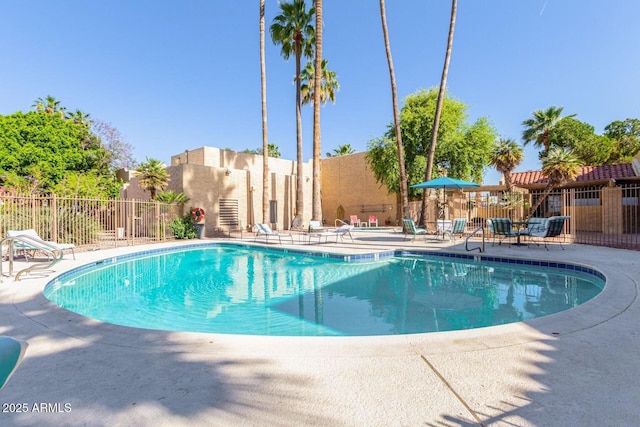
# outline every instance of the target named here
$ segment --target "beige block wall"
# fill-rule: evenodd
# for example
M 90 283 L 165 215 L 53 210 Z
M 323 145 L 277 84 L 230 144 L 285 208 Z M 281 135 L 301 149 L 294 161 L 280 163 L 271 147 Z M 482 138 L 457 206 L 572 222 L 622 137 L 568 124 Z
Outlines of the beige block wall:
M 254 173 L 260 172 L 260 178 L 263 165 L 263 156 L 238 152 L 205 146 L 192 150 L 188 150 L 171 158 L 171 166 L 182 164 L 190 164 L 199 165 L 217 168 L 226 168 L 240 170 L 250 170 Z M 289 160 L 269 157 L 269 171 L 279 174 L 286 175 L 294 175 L 297 173 L 296 166 L 296 162 Z M 303 165 L 305 176 L 311 177 L 311 161 Z
M 372 214 L 376 215 L 380 226 L 385 225 L 385 220 L 389 219 L 394 225 L 398 217 L 398 210 L 396 194 L 389 195 L 385 186 L 376 182 L 375 177 L 365 160 L 365 152 L 353 154 L 322 159 L 321 165 L 322 211 L 328 225 L 333 226 L 336 219 L 347 219 L 351 215 L 357 215 L 361 221 L 367 222 Z M 339 206 L 343 206 L 345 218 L 337 218 L 337 211 Z
M 190 198 L 189 205 L 201 207 L 207 211 L 205 230 L 207 235 L 211 235 L 218 226 L 218 199 L 223 198 L 237 199 L 239 203 L 239 217 L 243 227 L 251 226 L 256 223 L 269 222 L 270 215 L 263 219 L 263 156 L 243 153 L 211 147 L 201 147 L 173 156 L 171 160 L 172 166 L 167 169 L 172 174 L 169 189 L 184 193 Z M 269 158 L 269 200 L 277 200 L 277 221 L 274 226 L 278 229 L 289 229 L 295 212 L 296 181 L 297 173 L 296 162 L 283 159 Z M 307 225 L 311 215 L 312 163 L 303 163 L 303 189 L 304 203 L 303 222 Z
M 182 164 L 177 166 L 167 167 L 171 180 L 168 189 L 178 192 L 183 192 L 189 199 L 187 209 L 198 207 L 205 209 L 205 235 L 210 236 L 214 235 L 215 230 L 220 227 L 219 220 L 219 198 L 238 199 L 239 217 L 243 225 L 246 225 L 247 207 L 247 183 L 246 174 L 238 173 L 227 175 L 225 169 L 189 164 Z

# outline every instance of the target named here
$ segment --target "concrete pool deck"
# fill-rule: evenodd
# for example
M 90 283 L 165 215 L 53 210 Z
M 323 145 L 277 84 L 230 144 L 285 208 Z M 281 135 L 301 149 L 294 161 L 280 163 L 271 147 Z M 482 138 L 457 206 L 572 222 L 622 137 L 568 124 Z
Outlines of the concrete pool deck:
M 640 252 L 569 244 L 562 251 L 558 245 L 522 247 L 486 246 L 486 255 L 572 262 L 593 266 L 607 275 L 607 286 L 599 296 L 573 310 L 525 322 L 465 331 L 378 337 L 265 337 L 154 331 L 122 327 L 88 319 L 52 305 L 41 295 L 44 285 L 63 271 L 110 256 L 166 246 L 162 244 L 78 253 L 77 260 L 66 259 L 41 275 L 29 275 L 18 282 L 6 277 L 0 285 L 0 335 L 10 335 L 30 342 L 24 361 L 0 394 L 0 426 L 221 426 L 238 425 L 273 426 L 327 425 L 362 426 L 466 426 L 470 425 L 565 426 L 635 425 L 640 417 L 640 328 L 640 304 L 637 299 L 640 270 Z M 333 251 L 348 254 L 403 247 L 464 252 L 464 242 L 406 241 L 400 233 L 353 232 L 355 243 L 294 244 L 296 248 Z

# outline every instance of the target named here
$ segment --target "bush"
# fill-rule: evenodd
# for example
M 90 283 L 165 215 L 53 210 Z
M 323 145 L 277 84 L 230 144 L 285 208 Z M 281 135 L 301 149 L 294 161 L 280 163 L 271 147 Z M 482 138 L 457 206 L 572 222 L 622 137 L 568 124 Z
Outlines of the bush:
M 168 225 L 173 231 L 174 235 L 176 239 L 193 239 L 197 237 L 198 231 L 194 223 L 190 214 L 180 218 L 176 218 Z

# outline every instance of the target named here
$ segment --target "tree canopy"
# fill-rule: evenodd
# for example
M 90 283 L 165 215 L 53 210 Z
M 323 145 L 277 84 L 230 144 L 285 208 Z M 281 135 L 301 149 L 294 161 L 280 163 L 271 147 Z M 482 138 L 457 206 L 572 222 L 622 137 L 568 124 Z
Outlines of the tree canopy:
M 91 120 L 91 131 L 101 142 L 103 147 L 109 154 L 108 160 L 109 166 L 112 171 L 116 171 L 123 168 L 134 169 L 137 165 L 132 153 L 133 147 L 126 141 L 124 136 L 110 123 L 105 122 L 101 120 Z
M 145 191 L 149 191 L 152 200 L 156 200 L 156 194 L 160 191 L 165 190 L 169 184 L 170 178 L 165 166 L 160 160 L 147 158 L 145 162 L 142 162 L 135 170 L 137 178 L 138 177 L 140 185 Z
M 444 101 L 438 134 L 438 142 L 435 154 L 433 179 L 446 170 L 448 176 L 460 179 L 481 182 L 484 170 L 488 164 L 497 132 L 485 117 L 481 118 L 471 124 L 467 124 L 467 106 L 462 102 L 447 96 Z M 437 89 L 417 91 L 406 98 L 400 113 L 400 125 L 405 156 L 405 166 L 410 185 L 421 182 L 424 177 L 438 93 Z M 378 182 L 383 183 L 391 193 L 399 193 L 399 174 L 393 126 L 391 124 L 385 135 L 369 142 L 366 158 Z M 409 191 L 411 197 L 416 198 L 422 191 L 413 189 Z
M 132 146 L 124 141 L 124 137 L 111 124 L 98 120 L 91 119 L 89 114 L 77 109 L 71 113 L 54 97 L 49 95 L 44 98 L 38 98 L 33 105 L 34 111 L 25 113 L 19 112 L 6 116 L 0 116 L 0 184 L 6 188 L 19 193 L 55 193 L 61 195 L 103 198 L 118 197 L 121 184 L 117 179 L 115 173 L 118 169 L 135 167 L 136 163 L 132 155 Z
M 44 110 L 24 113 L 19 112 L 6 116 L 0 116 L 0 172 L 3 177 L 4 185 L 22 192 L 50 193 L 63 181 L 73 181 L 80 194 L 84 194 L 98 182 L 108 182 L 104 189 L 107 194 L 112 195 L 112 176 L 105 161 L 108 157 L 108 153 L 101 145 L 98 138 L 91 134 L 87 126 L 66 119 L 63 115 L 48 113 Z
M 629 162 L 640 150 L 640 119 L 628 118 L 622 121 L 617 120 L 611 123 L 604 128 L 604 135 L 613 141 L 613 145 L 610 162 L 613 163 Z
M 601 165 L 608 164 L 613 152 L 613 141 L 605 136 L 597 135 L 593 126 L 578 120 L 572 117 L 566 117 L 558 121 L 549 134 L 550 146 L 568 149 L 572 151 L 582 164 L 591 165 Z

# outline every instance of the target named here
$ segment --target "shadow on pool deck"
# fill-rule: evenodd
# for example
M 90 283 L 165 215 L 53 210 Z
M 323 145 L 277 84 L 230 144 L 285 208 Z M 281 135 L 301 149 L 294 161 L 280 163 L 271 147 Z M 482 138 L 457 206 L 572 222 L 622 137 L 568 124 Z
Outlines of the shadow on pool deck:
M 640 277 L 639 252 L 567 244 L 565 252 L 554 244 L 549 251 L 541 248 L 487 246 L 487 254 L 568 261 L 591 265 L 604 272 L 608 280 L 602 295 L 575 310 L 527 322 L 474 330 L 389 337 L 341 337 L 297 338 L 241 336 L 151 331 L 105 324 L 78 316 L 49 303 L 40 293 L 45 283 L 53 277 L 31 277 L 17 283 L 6 279 L 0 286 L 0 333 L 24 339 L 31 343 L 23 363 L 0 394 L 2 404 L 27 402 L 28 413 L 0 413 L 0 424 L 25 426 L 82 425 L 98 426 L 259 425 L 634 425 L 640 416 L 640 389 L 636 385 L 640 369 L 640 340 L 636 277 Z M 398 241 L 398 234 L 381 235 L 355 234 L 356 244 L 348 243 L 294 246 L 348 253 L 402 247 L 463 251 L 463 243 Z M 54 267 L 57 272 L 118 253 L 143 249 L 126 248 L 79 254 L 78 261 L 66 260 Z M 61 412 L 33 412 L 33 404 L 48 403 L 51 410 L 61 407 Z
M 318 414 L 300 412 L 300 395 L 295 391 L 309 386 L 305 378 L 274 370 L 273 361 L 258 354 L 230 357 L 229 350 L 212 335 L 193 334 L 185 345 L 178 333 L 144 330 L 107 325 L 77 316 L 47 303 L 36 309 L 30 299 L 24 302 L 0 303 L 2 326 L 2 334 L 25 337 L 25 332 L 35 328 L 28 337 L 30 347 L 23 364 L 2 393 L 2 403 L 28 402 L 29 413 L 0 413 L 1 425 L 106 425 L 181 425 L 189 420 L 196 425 L 207 425 L 210 420 L 202 414 L 215 415 L 216 422 L 229 425 L 247 423 L 247 414 L 269 425 L 273 414 L 275 425 L 278 419 L 308 419 L 321 424 L 335 424 L 335 420 Z M 54 412 L 33 412 L 33 404 L 60 403 Z M 273 401 L 286 402 L 275 415 L 272 405 Z M 66 403 L 70 411 L 64 412 Z

